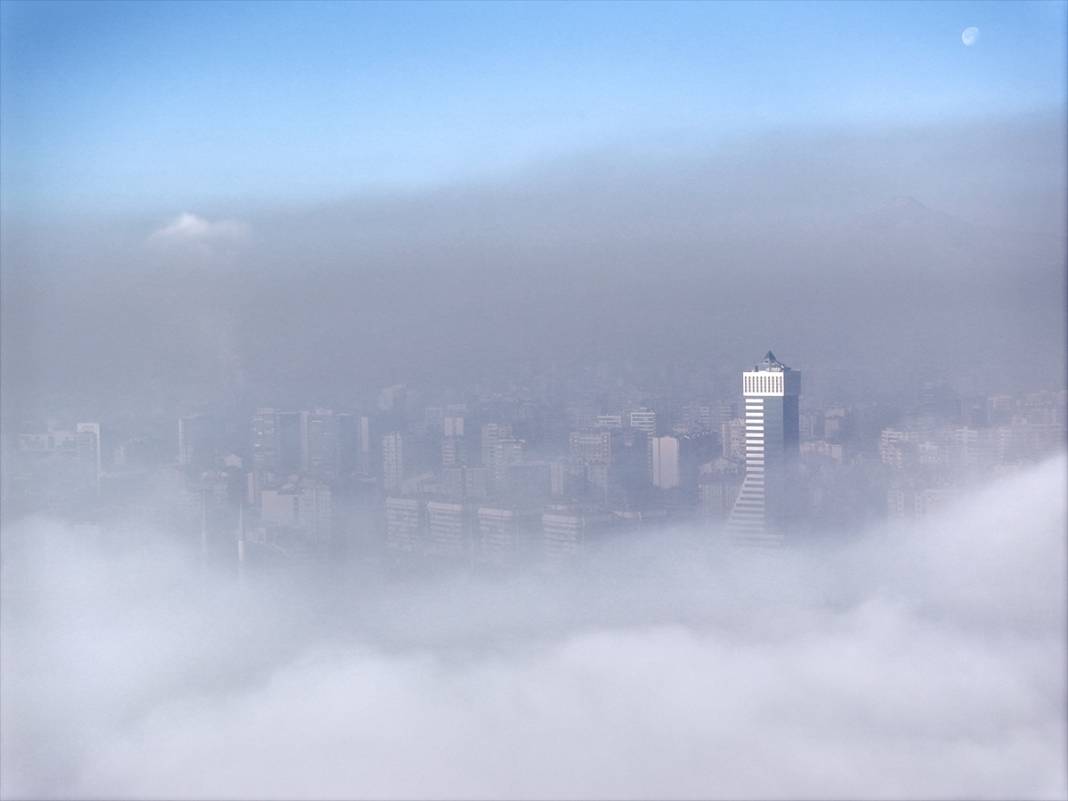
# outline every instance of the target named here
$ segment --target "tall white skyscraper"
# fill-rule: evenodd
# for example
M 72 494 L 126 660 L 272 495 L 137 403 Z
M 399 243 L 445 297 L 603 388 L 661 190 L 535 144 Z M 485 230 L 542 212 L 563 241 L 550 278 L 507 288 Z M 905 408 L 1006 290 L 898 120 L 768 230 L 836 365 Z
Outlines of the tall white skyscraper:
M 796 516 L 797 478 L 796 473 L 799 454 L 799 416 L 800 372 L 785 366 L 769 351 L 762 362 L 743 374 L 743 391 L 745 407 L 745 474 L 743 484 L 728 521 L 728 532 L 733 543 L 740 545 L 774 547 L 781 545 L 791 522 Z

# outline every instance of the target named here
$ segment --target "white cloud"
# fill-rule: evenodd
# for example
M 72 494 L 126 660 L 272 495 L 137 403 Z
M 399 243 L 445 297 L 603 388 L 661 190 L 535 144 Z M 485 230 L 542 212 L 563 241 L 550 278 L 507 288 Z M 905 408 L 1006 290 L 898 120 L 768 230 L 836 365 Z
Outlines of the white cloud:
M 638 554 L 618 554 L 597 579 L 548 586 L 532 579 L 505 584 L 442 581 L 360 588 L 351 594 L 281 588 L 276 577 L 240 592 L 229 582 L 192 582 L 182 552 L 167 548 L 95 552 L 88 531 L 31 523 L 4 536 L 3 796 L 271 798 L 397 797 L 842 798 L 1063 798 L 1065 794 L 1065 459 L 989 487 L 921 526 L 887 525 L 850 547 L 798 554 L 775 563 L 655 564 Z
M 247 239 L 249 232 L 248 225 L 234 220 L 224 220 L 210 221 L 193 213 L 185 212 L 151 233 L 149 239 L 150 244 L 168 246 L 193 244 L 203 246 L 231 245 L 241 243 Z

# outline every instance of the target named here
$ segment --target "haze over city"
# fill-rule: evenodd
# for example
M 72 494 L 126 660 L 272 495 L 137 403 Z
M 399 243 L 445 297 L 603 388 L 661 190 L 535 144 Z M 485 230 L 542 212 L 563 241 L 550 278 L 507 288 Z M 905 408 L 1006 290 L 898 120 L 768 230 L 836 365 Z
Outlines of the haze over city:
M 1068 3 L 4 3 L 0 4 L 0 798 L 1065 798 L 1068 794 L 1066 695 L 1066 120 Z

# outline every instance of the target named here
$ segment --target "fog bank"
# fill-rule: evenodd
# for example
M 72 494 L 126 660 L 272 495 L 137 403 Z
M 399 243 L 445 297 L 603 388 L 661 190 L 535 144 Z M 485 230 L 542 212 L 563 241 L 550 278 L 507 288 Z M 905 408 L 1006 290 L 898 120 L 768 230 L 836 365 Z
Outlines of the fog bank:
M 346 581 L 250 576 L 245 584 L 198 570 L 194 550 L 143 531 L 106 531 L 35 518 L 3 532 L 2 773 L 3 797 L 194 798 L 618 797 L 635 798 L 1058 798 L 1068 792 L 1065 759 L 1065 457 L 990 485 L 922 523 L 874 528 L 849 545 L 802 548 L 771 559 L 715 553 L 708 561 L 691 558 L 695 532 L 650 532 L 605 554 L 595 577 L 521 576 L 505 582 L 463 578 L 387 583 L 354 576 Z

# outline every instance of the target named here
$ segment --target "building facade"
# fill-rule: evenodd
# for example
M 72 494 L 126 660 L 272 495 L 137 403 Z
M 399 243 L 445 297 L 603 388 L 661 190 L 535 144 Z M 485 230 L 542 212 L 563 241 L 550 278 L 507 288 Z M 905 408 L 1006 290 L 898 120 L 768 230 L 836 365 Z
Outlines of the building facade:
M 727 530 L 732 543 L 745 546 L 776 547 L 782 544 L 797 517 L 797 470 L 799 455 L 799 418 L 800 372 L 785 366 L 769 351 L 762 362 L 743 374 L 745 426 L 745 472 L 742 486 L 729 517 Z
M 680 457 L 679 439 L 673 436 L 651 437 L 649 441 L 652 485 L 660 489 L 671 489 L 679 487 L 680 481 Z
M 392 432 L 385 435 L 382 440 L 382 487 L 387 492 L 394 492 L 400 488 L 405 478 L 403 435 L 398 432 Z

